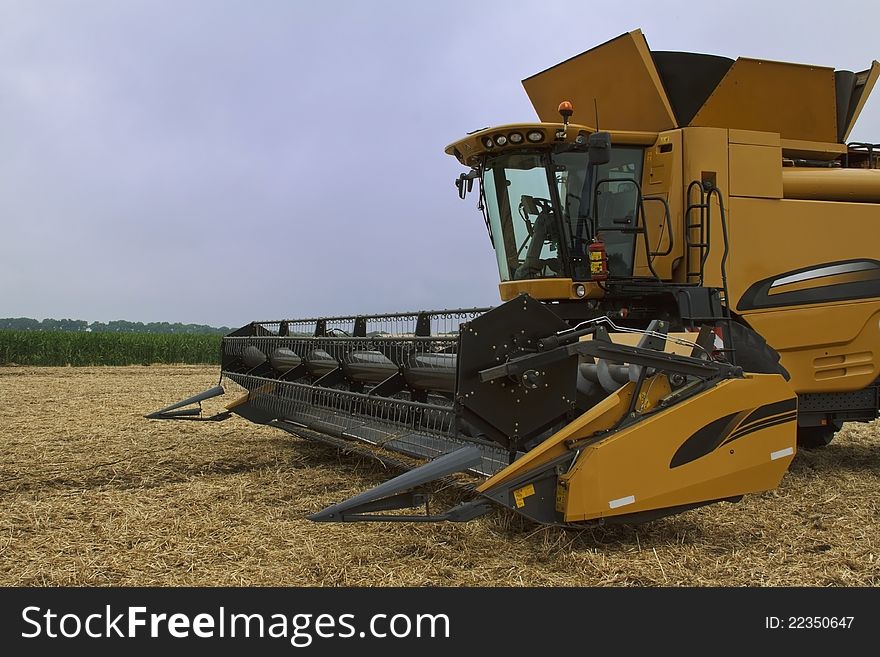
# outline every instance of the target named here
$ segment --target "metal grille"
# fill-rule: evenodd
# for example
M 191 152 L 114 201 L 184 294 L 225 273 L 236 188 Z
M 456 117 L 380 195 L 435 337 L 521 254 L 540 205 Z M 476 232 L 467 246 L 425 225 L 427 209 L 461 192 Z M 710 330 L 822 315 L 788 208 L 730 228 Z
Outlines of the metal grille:
M 861 410 L 874 411 L 878 408 L 878 387 L 873 385 L 862 390 L 846 392 L 822 393 L 804 393 L 799 395 L 798 410 L 802 412 L 826 412 Z
M 452 406 L 442 406 L 374 396 L 346 391 L 229 372 L 223 375 L 250 391 L 249 404 L 274 418 L 287 420 L 309 429 L 337 437 L 362 441 L 423 459 L 432 459 L 452 451 L 466 444 L 477 444 L 483 455 L 482 463 L 470 471 L 487 477 L 508 465 L 508 453 L 494 443 L 464 436 L 457 431 L 455 413 Z
M 223 355 L 229 357 L 240 357 L 245 347 L 252 345 L 267 355 L 280 348 L 289 349 L 304 359 L 316 352 L 325 352 L 330 358 L 343 363 L 350 359 L 352 352 L 377 351 L 393 362 L 398 363 L 415 354 L 457 354 L 458 337 L 432 337 L 386 338 L 368 337 L 362 338 L 350 337 L 281 337 L 235 336 L 222 338 Z M 426 361 L 420 365 L 426 367 L 430 365 L 430 361 Z
M 471 308 L 469 309 L 451 309 L 355 316 L 342 316 L 299 319 L 276 320 L 253 322 L 253 325 L 269 334 L 278 335 L 283 324 L 286 324 L 289 336 L 314 336 L 319 325 L 323 325 L 328 334 L 337 334 L 341 336 L 357 336 L 356 323 L 362 322 L 365 337 L 386 336 L 411 336 L 416 334 L 421 321 L 420 334 L 441 335 L 452 335 L 457 333 L 460 324 L 487 312 L 491 308 Z

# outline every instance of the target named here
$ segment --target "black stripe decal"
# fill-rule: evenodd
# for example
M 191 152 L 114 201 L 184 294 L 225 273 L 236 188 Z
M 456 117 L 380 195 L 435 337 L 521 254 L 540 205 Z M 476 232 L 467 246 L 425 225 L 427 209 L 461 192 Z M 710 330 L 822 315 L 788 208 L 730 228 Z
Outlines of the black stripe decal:
M 770 418 L 766 418 L 760 421 L 751 423 L 747 425 L 742 425 L 735 430 L 725 442 L 729 442 L 740 435 L 748 432 L 751 430 L 759 428 L 764 425 L 782 418 L 797 418 L 797 412 L 792 412 L 779 416 L 775 416 Z
M 804 305 L 880 297 L 880 261 L 865 258 L 851 260 L 821 263 L 808 267 L 782 273 L 756 282 L 747 289 L 737 303 L 737 310 L 742 311 L 797 305 Z M 864 279 L 829 285 L 821 285 L 788 292 L 777 292 L 771 296 L 770 291 L 773 284 L 781 280 L 827 268 L 847 265 L 864 268 L 855 270 L 864 274 Z M 817 282 L 821 281 L 823 277 L 818 277 Z
M 714 451 L 722 442 L 739 424 L 747 411 L 743 411 L 724 416 L 711 422 L 691 435 L 677 450 L 670 461 L 670 468 L 678 467 L 702 457 Z
M 773 418 L 755 424 L 735 433 L 722 444 L 726 445 L 738 439 L 767 428 L 778 425 L 796 421 L 797 417 L 797 413 L 793 413 Z
M 731 435 L 732 436 L 728 440 L 739 434 L 751 429 L 767 423 L 768 422 L 777 420 L 783 417 L 797 417 L 797 411 L 791 412 L 766 418 L 758 421 L 746 424 L 746 423 L 741 424 Z
M 695 432 L 677 449 L 670 462 L 670 468 L 675 468 L 707 455 L 722 445 L 766 427 L 796 419 L 797 413 L 797 399 L 793 398 L 763 405 L 757 408 L 733 413 L 717 419 Z
M 730 436 L 721 444 L 725 444 L 736 438 L 741 434 L 747 432 L 747 430 L 755 428 L 767 423 L 769 421 L 779 419 L 780 415 L 778 414 L 771 417 L 751 422 L 744 422 L 738 426 Z M 797 417 L 797 411 L 791 411 L 793 412 L 786 413 L 785 416 L 790 416 Z
M 748 416 L 740 426 L 741 428 L 750 423 L 772 416 L 778 415 L 785 412 L 795 411 L 797 408 L 797 398 L 790 399 L 764 405 L 757 408 Z

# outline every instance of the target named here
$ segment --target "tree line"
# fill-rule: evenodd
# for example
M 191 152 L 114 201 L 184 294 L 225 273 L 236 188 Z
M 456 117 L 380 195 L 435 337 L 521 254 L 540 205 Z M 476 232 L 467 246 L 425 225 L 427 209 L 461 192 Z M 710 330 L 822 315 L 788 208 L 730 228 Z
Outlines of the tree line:
M 105 323 L 101 322 L 88 322 L 84 320 L 62 319 L 48 319 L 38 320 L 30 318 L 0 318 L 0 330 L 56 332 L 111 333 L 155 334 L 202 335 L 225 335 L 232 330 L 227 327 L 213 327 L 208 325 L 161 322 L 153 322 L 147 323 L 116 320 Z

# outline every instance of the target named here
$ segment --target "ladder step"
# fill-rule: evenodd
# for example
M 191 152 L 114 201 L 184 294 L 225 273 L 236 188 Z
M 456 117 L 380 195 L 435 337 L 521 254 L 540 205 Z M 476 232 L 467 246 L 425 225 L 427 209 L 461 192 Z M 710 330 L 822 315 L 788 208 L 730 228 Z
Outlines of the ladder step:
M 691 241 L 691 235 L 693 231 L 698 231 L 699 238 L 706 239 L 708 228 L 706 220 L 707 214 L 711 211 L 709 202 L 697 203 L 688 203 L 685 212 L 685 239 L 687 259 L 690 262 L 692 250 L 697 249 L 699 254 L 694 264 L 698 264 L 700 270 L 692 271 L 686 266 L 686 279 L 694 279 L 700 284 L 703 280 L 705 263 L 710 247 L 708 241 Z M 698 211 L 694 222 L 690 221 L 692 213 Z

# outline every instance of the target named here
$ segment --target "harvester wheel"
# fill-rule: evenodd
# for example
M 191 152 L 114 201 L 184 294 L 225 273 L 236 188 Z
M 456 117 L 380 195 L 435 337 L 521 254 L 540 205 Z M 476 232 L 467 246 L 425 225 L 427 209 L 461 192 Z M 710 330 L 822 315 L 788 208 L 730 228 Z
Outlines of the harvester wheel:
M 827 426 L 798 427 L 797 432 L 797 440 L 800 447 L 811 449 L 823 448 L 831 442 L 836 432 L 836 428 L 832 425 L 825 425 Z

